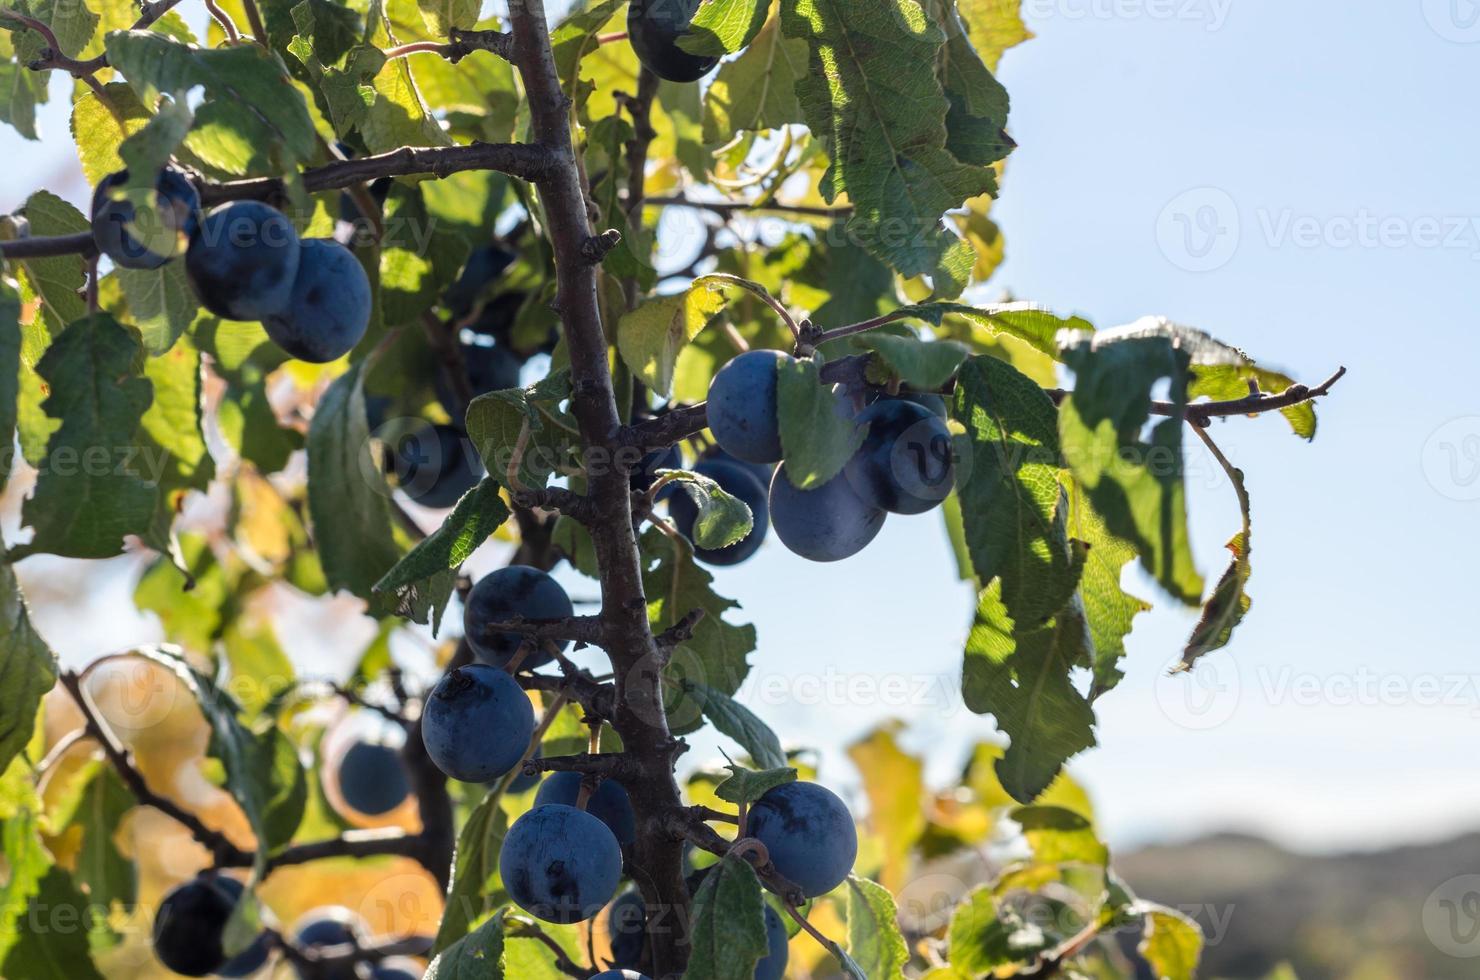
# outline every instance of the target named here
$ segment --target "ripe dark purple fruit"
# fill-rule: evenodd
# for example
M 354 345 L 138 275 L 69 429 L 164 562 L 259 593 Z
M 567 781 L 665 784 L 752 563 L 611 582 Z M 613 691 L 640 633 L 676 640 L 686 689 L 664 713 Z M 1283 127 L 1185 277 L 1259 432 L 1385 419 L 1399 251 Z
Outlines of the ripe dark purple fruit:
M 684 469 L 684 462 L 682 453 L 676 445 L 666 449 L 654 451 L 643 456 L 636 467 L 632 469 L 629 475 L 630 488 L 635 492 L 646 491 L 657 478 L 658 470 Z M 664 500 L 671 496 L 675 488 L 670 484 L 664 486 L 659 492 L 657 499 Z
M 603 780 L 587 802 L 586 811 L 603 822 L 622 845 L 632 844 L 636 837 L 636 819 L 628 791 L 615 780 L 609 778 Z M 534 805 L 555 804 L 575 806 L 579 797 L 582 775 L 575 772 L 556 772 L 548 775 L 535 798 Z
M 650 980 L 646 976 L 630 969 L 613 969 L 595 975 L 589 980 Z
M 486 782 L 505 774 L 521 761 L 531 741 L 535 723 L 533 708 L 527 696 L 510 675 L 498 668 L 481 663 L 451 669 L 438 683 L 427 700 L 421 723 L 422 737 L 430 757 L 447 776 L 466 782 Z
M 462 431 L 453 426 L 423 422 L 412 427 L 398 438 L 391 462 L 400 486 L 413 501 L 423 506 L 440 509 L 451 507 L 480 481 L 484 471 L 481 460 Z
M 568 595 L 555 579 L 539 569 L 516 565 L 497 570 L 481 578 L 469 595 L 464 612 L 465 635 L 479 662 L 504 667 L 526 639 L 516 633 L 487 631 L 489 625 L 521 618 L 528 620 L 556 620 L 571 617 L 574 611 Z M 523 661 L 523 667 L 534 668 L 550 662 L 553 658 L 537 646 Z M 563 652 L 570 644 L 566 642 L 559 647 Z
M 212 313 L 231 320 L 258 320 L 285 311 L 291 302 L 300 259 L 301 243 L 290 219 L 275 209 L 256 201 L 237 201 L 215 208 L 200 223 L 186 252 L 186 270 L 198 299 Z
M 155 955 L 169 969 L 184 976 L 203 977 L 227 967 L 260 966 L 266 960 L 267 946 L 255 943 L 228 963 L 223 944 L 225 928 L 244 890 L 240 882 L 230 878 L 208 874 L 204 874 L 169 891 L 161 903 L 153 927 L 153 943 Z
M 856 830 L 850 813 L 841 799 L 820 784 L 807 782 L 793 782 L 769 789 L 751 808 L 747 828 L 749 833 L 765 845 L 779 874 L 793 882 L 810 898 L 824 895 L 846 879 L 857 856 Z
M 858 553 L 876 537 L 884 523 L 887 512 L 862 500 L 842 473 L 816 489 L 808 491 L 799 490 L 791 483 L 783 463 L 773 478 L 770 491 L 770 520 L 779 538 L 789 550 L 812 561 L 827 562 L 842 560 Z
M 333 906 L 315 909 L 305 914 L 294 928 L 294 946 L 299 950 L 313 955 L 336 954 L 350 954 L 366 945 L 369 929 L 362 919 L 348 908 Z M 360 976 L 352 956 L 336 957 L 333 963 L 319 962 L 311 978 L 300 971 L 299 975 L 306 980 L 359 980 Z
M 534 807 L 519 818 L 508 831 L 501 848 L 499 869 L 511 899 L 528 913 L 549 922 L 568 923 L 586 920 L 597 914 L 612 898 L 622 873 L 621 849 L 609 829 L 598 818 L 569 806 L 550 804 Z
M 744 464 L 719 461 L 706 461 L 695 465 L 694 472 L 714 479 L 721 488 L 747 505 L 752 513 L 752 529 L 746 536 L 734 544 L 718 549 L 695 548 L 695 556 L 708 564 L 720 566 L 735 565 L 748 559 L 757 551 L 766 538 L 769 526 L 767 489 Z M 693 541 L 693 527 L 700 510 L 686 487 L 681 487 L 669 502 L 669 511 L 674 527 L 687 538 Z
M 424 971 L 418 962 L 406 957 L 393 957 L 381 961 L 373 967 L 370 976 L 370 980 L 421 980 Z
M 767 955 L 758 962 L 753 976 L 755 980 L 783 980 L 789 957 L 789 938 L 785 925 L 774 908 L 767 904 L 764 915 L 768 947 Z
M 633 0 L 629 7 L 628 32 L 632 46 L 642 64 L 661 78 L 676 82 L 691 82 L 700 79 L 718 64 L 719 58 L 694 55 L 680 48 L 677 40 L 688 33 L 692 19 L 702 0 Z
M 369 742 L 362 741 L 351 744 L 339 761 L 337 769 L 339 793 L 345 804 L 362 814 L 376 816 L 391 812 L 401 805 L 409 794 L 409 785 L 399 752 L 390 746 Z
M 749 463 L 773 463 L 781 460 L 783 454 L 779 428 L 777 368 L 793 359 L 783 352 L 771 350 L 754 350 L 737 356 L 717 372 L 708 389 L 707 420 L 714 437 L 726 452 Z
M 306 239 L 301 242 L 299 262 L 289 301 L 280 311 L 263 316 L 262 322 L 270 338 L 290 356 L 312 363 L 326 363 L 344 356 L 362 340 L 368 328 L 372 307 L 372 296 L 368 276 L 356 257 L 348 248 L 330 239 Z
M 118 266 L 130 269 L 155 269 L 184 252 L 189 238 L 198 229 L 200 202 L 195 186 L 180 172 L 164 168 L 156 180 L 153 214 L 139 213 L 133 202 L 121 196 L 128 177 L 128 170 L 116 172 L 99 183 L 92 198 L 91 219 L 94 242 L 98 249 Z
M 518 258 L 517 253 L 502 245 L 492 244 L 472 250 L 456 282 L 445 290 L 443 296 L 444 304 L 460 319 L 466 317 L 475 307 L 484 290 L 500 277 Z
M 919 514 L 938 506 L 950 493 L 955 481 L 950 431 L 942 419 L 923 406 L 903 399 L 881 398 L 859 414 L 857 421 L 869 425 L 868 433 L 861 447 L 846 466 L 845 473 L 852 488 L 865 503 L 899 514 Z

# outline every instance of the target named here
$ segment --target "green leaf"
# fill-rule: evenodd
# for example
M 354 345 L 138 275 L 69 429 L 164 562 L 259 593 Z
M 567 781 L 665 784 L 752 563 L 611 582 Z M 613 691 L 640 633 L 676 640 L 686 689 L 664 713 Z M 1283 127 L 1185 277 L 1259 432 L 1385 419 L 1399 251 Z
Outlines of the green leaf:
M 1109 331 L 1090 337 L 1067 335 L 1062 358 L 1075 373 L 1075 389 L 1059 409 L 1059 428 L 1065 461 L 1113 535 L 1134 544 L 1142 564 L 1170 594 L 1189 605 L 1198 603 L 1204 586 L 1192 557 L 1187 523 L 1181 421 L 1175 416 L 1153 426 L 1149 443 L 1141 439 L 1141 431 L 1150 418 L 1152 387 L 1167 378 L 1174 410 L 1186 405 L 1189 352 L 1165 336 L 1129 336 Z
M 1020 828 L 1032 852 L 1034 864 L 1044 866 L 1056 866 L 1066 864 L 1081 864 L 1104 868 L 1110 858 L 1108 850 L 1095 833 L 1092 822 L 1082 814 L 1061 806 L 1040 805 L 1019 807 L 1008 815 Z
M 434 958 L 424 976 L 424 980 L 503 980 L 505 974 L 503 966 L 504 944 L 504 918 L 500 915 L 489 920 L 472 933 L 458 940 Z
M 698 728 L 703 708 L 697 696 L 688 695 L 684 685 L 698 683 L 726 694 L 735 694 L 749 670 L 748 655 L 757 648 L 755 626 L 730 624 L 723 616 L 740 605 L 713 592 L 713 576 L 694 561 L 691 547 L 686 540 L 672 540 L 650 527 L 641 539 L 644 562 L 643 584 L 648 603 L 649 618 L 655 633 L 667 629 L 692 612 L 701 609 L 707 614 L 695 625 L 691 639 L 677 648 L 664 674 L 675 697 L 668 700 L 670 724 L 677 733 Z
M 716 786 L 715 793 L 720 799 L 737 804 L 750 804 L 756 801 L 770 789 L 797 781 L 797 769 L 784 766 L 758 771 L 731 764 L 725 767 L 731 775 Z
M 1110 534 L 1102 519 L 1094 510 L 1084 490 L 1070 478 L 1067 489 L 1069 505 L 1067 524 L 1068 533 L 1089 547 L 1079 588 L 1079 593 L 1094 646 L 1092 700 L 1114 687 L 1124 676 L 1118 665 L 1126 654 L 1124 639 L 1132 630 L 1135 616 L 1152 608 L 1150 603 L 1125 592 L 1121 585 L 1122 573 L 1126 565 L 1135 559 L 1135 547 Z
M 510 489 L 508 470 L 515 457 L 521 436 L 527 427 L 527 444 L 519 460 L 518 481 L 527 487 L 543 488 L 554 474 L 569 466 L 579 455 L 579 435 L 574 418 L 559 409 L 559 403 L 570 396 L 569 371 L 560 369 L 528 388 L 492 392 L 474 399 L 469 405 L 466 420 L 468 433 L 483 460 L 490 477 Z
M 551 33 L 551 44 L 559 77 L 566 94 L 572 96 L 576 95 L 580 63 L 585 56 L 599 47 L 596 39 L 600 30 L 623 6 L 623 0 L 577 0 L 571 7 L 566 16 Z
M 685 292 L 648 300 L 620 319 L 617 331 L 617 346 L 629 369 L 660 397 L 671 396 L 675 366 L 681 350 L 701 332 L 725 309 L 727 294 L 720 284 L 699 279 Z
M 392 325 L 413 322 L 435 303 L 442 290 L 454 280 L 470 252 L 472 243 L 463 230 L 437 220 L 429 213 L 421 188 L 408 188 L 395 183 L 385 204 L 383 221 L 386 232 L 381 241 L 380 270 L 381 298 L 385 323 Z
M 59 867 L 52 867 L 45 874 L 28 910 L 23 911 L 17 919 L 14 942 L 0 967 L 0 974 L 28 980 L 104 980 L 91 959 L 86 933 L 97 927 L 97 911 L 78 889 L 71 876 Z M 57 928 L 51 924 L 68 921 L 70 928 Z
M 677 46 L 690 53 L 704 56 L 721 57 L 739 51 L 750 43 L 761 30 L 771 5 L 770 0 L 703 0 L 692 18 L 688 32 L 679 38 Z
M 913 336 L 875 333 L 860 337 L 860 343 L 877 354 L 891 375 L 915 390 L 932 391 L 941 388 L 953 377 L 969 353 L 965 346 L 952 341 L 939 341 L 927 342 Z
M 749 755 L 756 764 L 766 769 L 786 768 L 786 756 L 776 735 L 765 723 L 745 706 L 724 693 L 698 682 L 688 682 L 685 688 L 700 701 L 701 711 L 719 732 L 736 741 Z
M 1019 802 L 1031 802 L 1047 788 L 1070 757 L 1094 745 L 1094 714 L 1087 699 L 1073 685 L 1071 671 L 1089 659 L 1089 640 L 1083 612 L 1076 599 L 1045 624 L 1020 628 L 1007 611 L 998 582 L 983 590 L 965 651 L 962 696 L 968 708 L 978 714 L 994 714 L 998 728 L 1012 740 L 1008 750 L 995 766 L 1000 783 Z
M 1012 0 L 957 0 L 958 13 L 968 29 L 970 40 L 977 53 L 990 70 L 996 71 L 1002 52 L 1034 36 L 1023 21 L 1019 3 Z
M 749 534 L 753 526 L 753 516 L 747 504 L 727 492 L 712 478 L 687 470 L 659 471 L 680 484 L 693 500 L 698 510 L 693 527 L 694 544 L 699 548 L 718 550 L 739 542 Z
M 473 810 L 460 832 L 446 905 L 433 948 L 434 953 L 451 949 L 466 936 L 471 924 L 492 907 L 499 891 L 496 880 L 501 845 L 508 828 L 507 817 L 500 806 L 498 794 L 489 793 Z
M 787 38 L 782 33 L 779 19 L 774 18 L 766 22 L 744 53 L 722 65 L 705 92 L 703 137 L 706 144 L 713 146 L 728 142 L 742 131 L 764 131 L 804 121 L 794 88 L 807 71 L 808 48 L 805 42 Z
M 89 9 L 86 4 L 67 0 L 31 0 L 26 6 L 31 16 L 50 27 L 56 37 L 62 53 L 69 57 L 78 57 L 84 52 L 99 23 L 99 17 Z
M 442 525 L 396 564 L 374 587 L 375 593 L 390 594 L 396 598 L 396 615 L 409 616 L 425 603 L 425 593 L 432 592 L 437 600 L 432 602 L 432 618 L 438 622 L 447 597 L 442 591 L 442 586 L 450 586 L 450 572 L 455 570 L 509 518 L 509 511 L 500 496 L 500 486 L 496 481 L 485 478 L 459 501 Z M 418 622 L 425 622 L 427 617 L 423 614 Z
M 480 6 L 479 0 L 416 0 L 428 29 L 440 36 L 447 36 L 453 28 L 470 28 L 477 22 Z
M 1233 556 L 1233 560 L 1218 582 L 1204 606 L 1200 619 L 1185 649 L 1178 670 L 1189 670 L 1201 656 L 1227 646 L 1234 630 L 1243 619 L 1251 606 L 1251 599 L 1245 590 L 1252 571 L 1249 561 L 1250 537 L 1247 529 L 1232 537 L 1227 546 Z
M 159 355 L 171 349 L 177 340 L 203 311 L 186 277 L 183 262 L 176 260 L 151 270 L 116 267 L 114 271 L 127 301 L 130 320 L 140 330 L 145 348 L 152 355 Z
M 943 229 L 942 215 L 971 198 L 996 191 L 993 170 L 961 161 L 947 149 L 949 103 L 936 70 L 946 37 L 915 0 L 881 0 L 869 4 L 840 0 L 799 0 L 781 5 L 782 28 L 788 37 L 806 40 L 810 50 L 809 69 L 795 89 L 813 134 L 820 138 L 832 161 L 819 186 L 824 199 L 830 202 L 846 192 L 856 209 L 848 220 L 848 231 L 907 278 L 925 274 L 937 278 L 936 289 L 949 295 L 960 293 L 974 260 L 970 246 Z
M 119 852 L 114 838 L 124 817 L 138 803 L 111 765 L 102 762 L 91 777 L 69 825 L 80 829 L 81 839 L 74 874 L 78 884 L 84 886 L 91 902 L 105 906 L 117 903 L 129 907 L 135 900 L 137 889 L 137 872 L 133 861 Z
M 777 392 L 780 434 L 786 460 L 786 475 L 801 490 L 815 489 L 837 476 L 863 443 L 868 429 L 855 423 L 847 395 L 821 382 L 820 366 L 815 359 L 796 359 L 777 363 Z
M 308 501 L 315 539 L 328 585 L 369 600 L 373 586 L 399 561 L 401 554 L 391 531 L 390 492 L 373 457 L 365 411 L 363 387 L 365 364 L 362 360 L 334 382 L 321 397 L 310 426 L 308 440 Z
M 1144 932 L 1138 951 L 1152 969 L 1155 980 L 1193 980 L 1203 945 L 1202 931 L 1196 922 L 1176 910 L 1148 903 L 1140 902 L 1135 909 L 1144 915 Z
M 990 973 L 998 967 L 1016 962 L 1020 958 L 1010 942 L 1011 930 L 1000 920 L 994 885 L 988 884 L 976 888 L 956 908 L 951 917 L 947 935 L 950 965 L 962 976 L 972 977 Z
M 87 307 L 80 293 L 86 281 L 85 264 L 79 255 L 63 255 L 45 258 L 29 259 L 21 263 L 29 280 L 44 304 L 53 334 L 70 323 L 87 315 Z M 67 235 L 90 231 L 90 222 L 76 208 L 47 191 L 38 191 L 28 198 L 22 210 L 30 226 L 30 234 L 35 237 Z
M 20 301 L 18 293 L 8 282 L 0 279 L 0 446 L 4 446 L 4 452 L 0 454 L 0 491 L 8 481 L 14 460 L 12 450 L 17 430 L 20 393 L 20 377 L 22 366 L 22 329 L 20 325 Z M 4 771 L 5 761 L 0 753 L 0 771 Z
M 683 980 L 749 980 L 753 977 L 756 965 L 768 952 L 761 886 L 753 868 L 743 858 L 727 854 L 706 876 L 693 900 L 690 959 Z
M 902 308 L 895 313 L 902 318 L 919 319 L 938 327 L 950 316 L 962 318 L 983 331 L 987 337 L 1010 336 L 1027 343 L 1035 349 L 1057 359 L 1060 353 L 1058 337 L 1062 330 L 1093 332 L 1093 325 L 1077 317 L 1061 317 L 1041 307 L 1028 303 L 1016 303 L 979 307 L 949 302 L 929 302 Z
M 151 104 L 159 95 L 186 91 L 198 85 L 212 98 L 233 104 L 239 111 L 229 118 L 244 142 L 265 142 L 272 148 L 281 150 L 286 161 L 307 161 L 317 148 L 314 128 L 304 100 L 287 75 L 279 58 L 261 45 L 240 45 L 211 49 L 196 48 L 147 30 L 109 33 L 105 45 L 110 64 L 126 78 L 146 104 Z
M 957 12 L 955 0 L 926 0 L 930 15 L 947 36 L 941 51 L 939 72 L 950 106 L 947 119 L 949 133 L 947 147 L 960 161 L 988 166 L 1006 157 L 1015 145 L 1005 133 L 1009 104 L 1007 91 L 994 77 L 972 45 L 965 26 Z
M 144 354 L 136 336 L 107 314 L 98 314 L 76 321 L 57 337 L 36 368 L 51 390 L 43 405 L 46 415 L 61 422 L 48 445 L 46 462 L 32 497 L 23 504 L 23 518 L 36 532 L 30 543 L 16 550 L 21 553 L 48 553 L 77 558 L 105 558 L 121 553 L 125 535 L 146 535 L 158 501 L 158 486 L 146 479 L 136 455 L 128 450 L 152 397 L 150 382 L 137 376 Z
M 151 476 L 157 478 L 165 492 L 183 489 L 206 490 L 215 474 L 214 462 L 209 454 L 203 431 L 203 377 L 201 356 L 189 339 L 182 338 L 165 354 L 148 360 L 143 368 L 153 387 L 153 400 L 141 419 L 142 441 L 154 444 L 141 446 L 155 457 L 149 464 Z
M 848 892 L 847 915 L 849 934 L 848 951 L 859 969 L 872 980 L 904 980 L 904 968 L 910 959 L 907 947 L 899 928 L 895 903 L 888 890 L 874 882 L 850 875 L 847 882 Z
M 8 874 L 0 878 L 0 963 L 9 963 L 6 954 L 19 938 L 17 927 L 25 918 L 29 903 L 36 894 L 52 863 L 51 857 L 41 838 L 37 812 L 30 804 L 13 808 L 8 806 L 0 807 L 4 819 L 0 821 L 0 843 Z M 0 970 L 6 975 L 19 977 L 27 974 Z M 30 778 L 28 772 L 25 778 L 29 790 Z M 39 799 L 30 801 L 39 807 Z
M 1060 512 L 1062 494 L 1057 477 L 1060 461 L 1057 412 L 1046 392 L 1007 363 L 988 356 L 976 356 L 963 364 L 950 412 L 964 426 L 969 444 L 961 455 L 970 464 L 964 482 L 958 489 L 967 544 L 976 573 L 983 584 L 1000 578 L 999 595 L 1011 617 L 1023 630 L 1039 626 L 1059 611 L 1069 599 L 1077 581 Z

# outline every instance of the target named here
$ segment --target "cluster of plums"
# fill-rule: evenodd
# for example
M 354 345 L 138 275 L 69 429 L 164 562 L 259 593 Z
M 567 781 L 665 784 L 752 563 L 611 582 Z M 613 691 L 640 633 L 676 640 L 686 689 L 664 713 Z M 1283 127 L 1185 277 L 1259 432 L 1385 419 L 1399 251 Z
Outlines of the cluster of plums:
M 214 872 L 205 872 L 171 890 L 162 901 L 153 925 L 153 949 L 158 959 L 173 972 L 190 977 L 246 978 L 255 974 L 265 966 L 275 945 L 273 937 L 264 931 L 243 951 L 228 959 L 223 948 L 224 934 L 231 915 L 245 888 L 239 880 Z M 407 957 L 392 957 L 362 964 L 354 954 L 369 945 L 369 927 L 357 914 L 343 907 L 325 907 L 308 912 L 289 930 L 292 946 L 306 959 L 315 961 L 311 980 L 419 980 L 423 972 L 419 963 Z M 298 970 L 298 975 L 310 980 L 309 975 Z
M 695 549 L 697 558 L 714 565 L 732 565 L 754 555 L 772 526 L 786 548 L 807 559 L 823 562 L 843 560 L 861 551 L 878 534 L 888 513 L 915 515 L 937 507 L 951 491 L 954 481 L 952 446 L 944 400 L 936 394 L 880 395 L 852 416 L 855 422 L 869 428 L 860 448 L 837 476 L 813 490 L 799 490 L 787 475 L 780 435 L 777 370 L 790 356 L 779 351 L 756 350 L 736 356 L 715 375 L 708 391 L 707 422 L 718 446 L 692 468 L 716 481 L 722 489 L 746 503 L 754 516 L 752 531 L 738 543 L 718 550 Z M 646 457 L 633 475 L 634 487 L 649 485 L 656 471 L 682 467 L 682 456 L 675 447 Z M 698 508 L 686 492 L 675 492 L 668 498 L 672 525 L 691 539 Z
M 272 340 L 290 356 L 315 363 L 334 361 L 347 353 L 366 335 L 373 301 L 368 277 L 351 250 L 331 239 L 301 239 L 291 221 L 278 210 L 257 201 L 230 202 L 203 214 L 194 184 L 177 170 L 163 169 L 156 180 L 152 210 L 138 208 L 124 192 L 129 173 L 120 171 L 99 182 L 92 203 L 92 234 L 99 251 L 121 268 L 156 269 L 183 253 L 187 275 L 200 304 L 214 314 L 232 320 L 261 322 Z

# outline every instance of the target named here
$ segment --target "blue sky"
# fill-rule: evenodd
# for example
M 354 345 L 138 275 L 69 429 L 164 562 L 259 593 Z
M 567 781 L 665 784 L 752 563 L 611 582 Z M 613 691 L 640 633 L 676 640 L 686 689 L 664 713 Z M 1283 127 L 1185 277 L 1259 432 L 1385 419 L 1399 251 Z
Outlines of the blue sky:
M 1007 237 L 1008 260 L 991 286 L 1110 327 L 1153 313 L 1205 329 L 1312 384 L 1344 364 L 1351 372 L 1321 408 L 1321 435 L 1308 446 L 1275 417 L 1221 423 L 1213 435 L 1245 473 L 1254 499 L 1253 610 L 1230 650 L 1215 655 L 1187 682 L 1164 678 L 1195 618 L 1131 580 L 1159 609 L 1137 621 L 1123 685 L 1098 703 L 1100 744 L 1071 767 L 1092 789 L 1111 839 L 1119 845 L 1227 828 L 1253 829 L 1308 848 L 1369 846 L 1441 835 L 1480 823 L 1480 788 L 1472 747 L 1480 734 L 1480 686 L 1473 549 L 1480 534 L 1480 402 L 1475 386 L 1480 278 L 1480 150 L 1471 102 L 1480 84 L 1480 7 L 1466 0 L 1396 0 L 1380 4 L 1259 0 L 1029 0 L 1024 11 L 1038 38 L 1006 54 L 1000 72 L 1015 100 L 1010 130 L 1017 141 L 996 215 Z M 741 597 L 762 638 L 747 699 L 785 738 L 825 749 L 825 777 L 845 787 L 855 780 L 841 748 L 886 716 L 905 719 L 907 744 L 927 754 L 934 781 L 950 779 L 970 741 L 993 734 L 991 720 L 967 714 L 954 694 L 972 595 L 956 581 L 937 518 L 892 519 L 872 548 L 839 566 L 811 566 L 772 543 L 749 565 L 717 571 L 719 590 Z M 52 141 L 40 148 L 0 131 L 10 175 L 0 192 L 0 208 L 10 209 L 43 183 L 77 201 L 86 191 L 67 171 L 66 121 L 53 104 L 42 121 Z M 1216 577 L 1237 518 L 1231 489 L 1191 445 L 1194 547 L 1205 574 Z M 151 629 L 114 613 L 106 632 L 46 610 L 37 611 L 54 644 L 73 661 Z M 126 572 L 101 577 L 107 607 L 128 593 Z M 21 568 L 35 591 L 60 567 Z M 703 739 L 691 758 L 705 759 L 719 743 Z

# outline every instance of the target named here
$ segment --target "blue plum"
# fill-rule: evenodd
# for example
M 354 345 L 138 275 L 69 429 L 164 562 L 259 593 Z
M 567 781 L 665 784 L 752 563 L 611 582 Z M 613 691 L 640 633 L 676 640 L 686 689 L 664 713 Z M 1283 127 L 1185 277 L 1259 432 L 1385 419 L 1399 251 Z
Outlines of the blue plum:
M 711 565 L 724 566 L 739 564 L 754 555 L 766 538 L 769 526 L 767 489 L 744 464 L 720 461 L 705 461 L 693 467 L 694 472 L 714 479 L 723 490 L 745 503 L 751 511 L 753 523 L 750 532 L 737 543 L 718 549 L 695 548 L 695 557 Z M 669 502 L 669 513 L 675 528 L 692 542 L 694 525 L 700 510 L 687 488 L 680 488 Z
M 758 962 L 754 974 L 754 980 L 783 980 L 789 957 L 789 937 L 784 923 L 774 908 L 767 904 L 765 908 L 765 923 L 768 948 L 767 955 Z
M 881 398 L 859 414 L 858 421 L 869 425 L 869 430 L 861 447 L 846 466 L 845 472 L 849 483 L 862 501 L 890 512 L 902 514 L 919 514 L 938 506 L 950 493 L 954 480 L 951 436 L 945 421 L 921 405 L 901 399 Z
M 614 966 L 618 968 L 635 968 L 640 962 L 645 947 L 646 907 L 640 892 L 634 889 L 621 894 L 608 909 L 606 923 Z
M 719 58 L 692 54 L 682 49 L 676 41 L 686 34 L 701 0 L 633 0 L 629 8 L 628 31 L 631 44 L 641 63 L 660 78 L 675 82 L 691 82 L 700 79 L 718 64 Z
M 827 562 L 842 560 L 858 553 L 877 536 L 887 515 L 885 511 L 862 500 L 842 473 L 813 491 L 798 490 L 790 481 L 784 463 L 776 472 L 771 484 L 769 502 L 771 523 L 781 541 L 789 550 L 812 561 Z
M 242 976 L 259 968 L 266 960 L 270 946 L 261 938 L 228 962 L 223 946 L 224 929 L 244 891 L 242 884 L 234 879 L 210 874 L 204 874 L 171 890 L 162 901 L 154 922 L 152 935 L 155 955 L 169 969 L 184 976 L 201 977 L 229 968 L 240 971 L 229 975 Z
M 747 832 L 765 845 L 778 872 L 798 886 L 808 898 L 824 895 L 846 879 L 857 856 L 857 837 L 853 819 L 842 800 L 823 786 L 808 782 L 793 782 L 769 789 L 750 809 Z
M 615 780 L 609 778 L 603 780 L 587 802 L 586 811 L 603 822 L 622 845 L 632 844 L 636 836 L 636 819 L 629 795 L 625 788 Z M 578 800 L 582 779 L 581 774 L 574 772 L 555 772 L 547 776 L 535 798 L 534 805 L 555 804 L 575 806 Z
M 592 976 L 589 980 L 650 980 L 646 976 L 630 969 L 612 969 Z
M 485 782 L 505 774 L 521 761 L 531 739 L 535 724 L 533 708 L 527 696 L 510 675 L 498 668 L 481 663 L 451 669 L 438 683 L 426 701 L 421 723 L 423 741 L 432 760 L 448 776 L 466 782 Z
M 755 350 L 737 356 L 717 372 L 708 389 L 707 420 L 714 437 L 726 452 L 749 463 L 773 463 L 781 460 L 783 453 L 779 431 L 777 365 L 793 360 L 787 353 L 771 350 Z
M 732 455 L 716 445 L 708 448 L 701 457 L 701 461 L 729 462 L 743 467 L 753 474 L 763 486 L 769 487 L 776 468 L 775 463 L 753 463 L 742 460 Z
M 183 253 L 199 224 L 200 198 L 194 186 L 179 170 L 163 169 L 156 179 L 154 213 L 140 218 L 133 202 L 121 196 L 128 177 L 127 169 L 111 174 L 98 184 L 92 200 L 91 219 L 94 242 L 101 253 L 108 256 L 117 266 L 130 269 L 155 269 Z
M 231 320 L 259 320 L 286 310 L 292 300 L 302 244 L 289 218 L 272 207 L 255 201 L 237 201 L 218 207 L 206 215 L 191 238 L 186 254 L 186 271 L 199 301 L 212 313 Z
M 313 974 L 298 973 L 305 980 L 360 980 L 354 958 L 337 954 L 347 954 L 364 947 L 368 938 L 368 928 L 362 919 L 348 908 L 333 906 L 311 910 L 299 919 L 293 930 L 293 943 L 298 950 L 313 956 L 331 955 L 334 962 L 316 964 Z
M 326 363 L 339 359 L 353 349 L 366 334 L 372 310 L 372 295 L 368 276 L 353 252 L 337 242 L 327 239 L 306 239 L 301 242 L 299 263 L 288 303 L 279 310 L 263 316 L 262 321 L 270 339 L 292 357 L 311 363 Z
M 462 431 L 450 425 L 419 422 L 399 437 L 391 460 L 399 485 L 414 502 L 426 507 L 440 509 L 451 507 L 480 481 L 484 471 L 481 460 Z
M 549 804 L 534 807 L 516 820 L 505 837 L 500 854 L 499 868 L 511 899 L 529 914 L 549 922 L 570 923 L 586 920 L 597 914 L 611 900 L 622 875 L 621 849 L 608 827 L 594 816 L 569 806 Z
M 568 595 L 555 579 L 543 571 L 527 566 L 515 565 L 494 571 L 480 579 L 469 595 L 464 612 L 465 635 L 478 661 L 501 667 L 506 665 L 525 639 L 518 634 L 506 632 L 489 633 L 487 626 L 521 617 L 527 620 L 556 620 L 571 617 L 574 611 Z M 544 650 L 535 650 L 523 662 L 523 667 L 534 668 L 550 662 L 553 658 Z M 570 645 L 567 641 L 559 647 L 562 651 Z
M 479 298 L 487 287 L 502 276 L 518 257 L 517 253 L 499 243 L 495 243 L 474 249 L 468 258 L 457 280 L 445 290 L 443 296 L 444 303 L 460 320 L 472 312 Z
M 376 816 L 391 812 L 401 805 L 409 795 L 409 785 L 399 752 L 390 746 L 364 741 L 358 741 L 349 746 L 338 763 L 337 774 L 340 795 L 345 803 L 361 814 Z
M 393 957 L 381 961 L 375 965 L 370 974 L 370 980 L 420 980 L 425 972 L 419 963 L 406 957 Z

